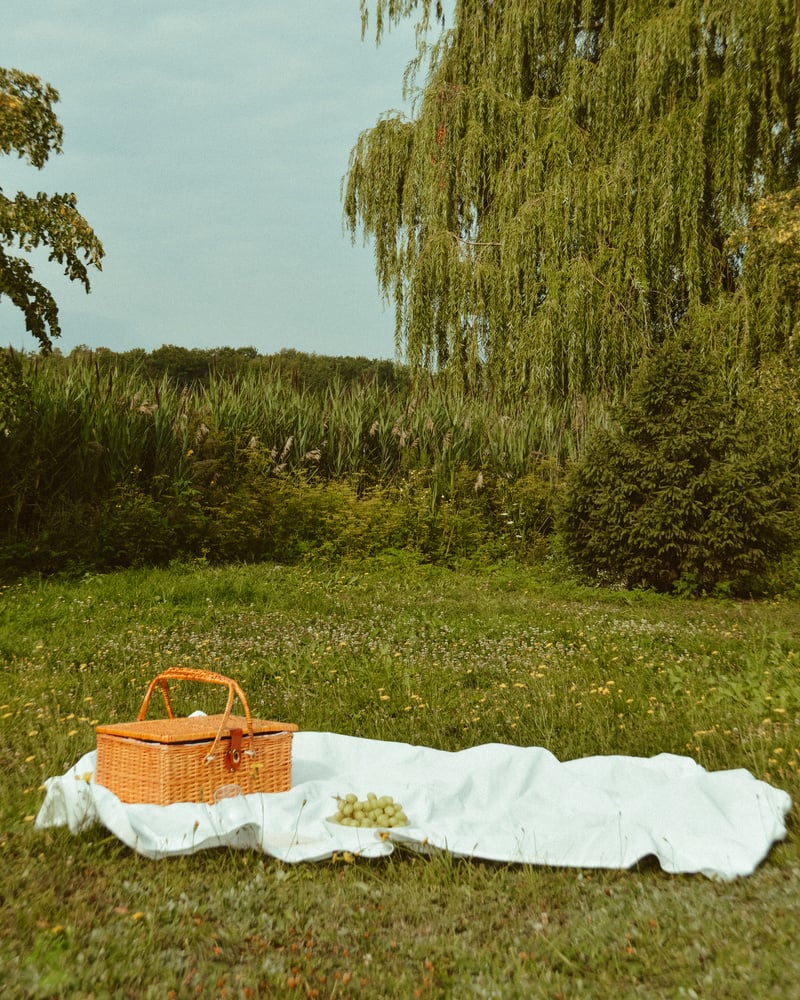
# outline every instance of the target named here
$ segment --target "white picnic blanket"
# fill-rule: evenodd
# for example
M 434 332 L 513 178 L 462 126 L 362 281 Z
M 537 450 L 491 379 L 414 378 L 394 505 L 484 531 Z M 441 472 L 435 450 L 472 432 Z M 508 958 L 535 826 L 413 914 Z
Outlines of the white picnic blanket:
M 698 873 L 723 880 L 751 874 L 776 842 L 786 837 L 785 817 L 792 805 L 789 795 L 741 769 L 709 772 L 688 757 L 664 754 L 649 758 L 599 756 L 561 762 L 544 748 L 488 744 L 457 752 L 322 732 L 298 732 L 293 741 L 292 789 L 287 792 L 241 796 L 220 805 L 181 803 L 165 806 L 122 803 L 112 792 L 94 782 L 95 752 L 86 754 L 64 775 L 47 779 L 45 799 L 36 818 L 36 828 L 66 825 L 75 833 L 98 821 L 132 849 L 153 859 L 220 846 L 259 849 L 285 862 L 321 860 L 341 851 L 372 858 L 390 854 L 396 841 L 424 850 L 442 849 L 460 856 L 500 861 L 570 867 L 626 869 L 647 856 L 655 856 L 665 872 Z M 351 792 L 364 799 L 369 791 L 394 797 L 404 808 L 411 825 L 386 832 L 342 826 L 329 821 L 336 810 L 335 796 Z

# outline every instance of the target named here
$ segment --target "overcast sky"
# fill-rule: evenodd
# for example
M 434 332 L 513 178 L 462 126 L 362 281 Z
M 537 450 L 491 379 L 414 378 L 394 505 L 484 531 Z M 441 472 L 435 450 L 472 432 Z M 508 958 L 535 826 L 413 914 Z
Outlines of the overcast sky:
M 394 356 L 393 311 L 380 300 L 371 247 L 343 232 L 340 186 L 357 135 L 390 109 L 402 107 L 402 75 L 415 49 L 410 21 L 376 47 L 371 33 L 362 43 L 358 0 L 128 0 L 29 0 L 7 6 L 0 34 L 0 65 L 36 74 L 60 91 L 57 112 L 64 127 L 64 151 L 40 171 L 10 156 L 0 159 L 0 184 L 5 194 L 70 191 L 107 250 L 102 272 L 93 272 L 90 296 L 46 261 L 36 271 L 60 304 L 62 336 L 56 344 L 65 354 L 77 345 L 153 349 L 165 343 L 190 347 L 253 346 L 263 354 L 286 348 L 332 355 Z M 0 300 L 0 343 L 31 351 L 39 345 L 25 332 L 22 313 Z

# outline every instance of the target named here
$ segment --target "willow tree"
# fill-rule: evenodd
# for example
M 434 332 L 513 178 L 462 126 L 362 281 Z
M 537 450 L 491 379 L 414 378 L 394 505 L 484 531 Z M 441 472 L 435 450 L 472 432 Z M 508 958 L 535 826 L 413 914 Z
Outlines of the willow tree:
M 468 381 L 485 376 L 510 388 L 540 387 L 554 398 L 617 390 L 646 352 L 686 323 L 702 329 L 737 356 L 785 349 L 794 331 L 800 255 L 798 100 L 800 96 L 800 10 L 794 0 L 454 0 L 453 25 L 445 24 L 440 3 L 429 0 L 361 0 L 362 24 L 377 37 L 405 17 L 417 17 L 419 51 L 406 82 L 427 73 L 408 115 L 392 112 L 361 134 L 352 152 L 344 187 L 345 218 L 354 239 L 359 231 L 374 242 L 378 285 L 396 307 L 396 343 L 414 369 L 452 369 Z M 438 22 L 442 31 L 434 45 L 426 46 L 427 29 Z

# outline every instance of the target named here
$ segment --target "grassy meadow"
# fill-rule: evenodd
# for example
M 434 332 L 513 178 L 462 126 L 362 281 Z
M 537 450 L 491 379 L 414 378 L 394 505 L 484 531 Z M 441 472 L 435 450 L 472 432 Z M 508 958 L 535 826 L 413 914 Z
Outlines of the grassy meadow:
M 598 754 L 689 754 L 709 769 L 744 768 L 800 798 L 800 600 L 680 600 L 647 593 L 583 588 L 562 582 L 548 566 L 451 571 L 404 555 L 337 563 L 214 567 L 198 563 L 47 581 L 31 577 L 0 589 L 0 723 L 4 790 L 0 803 L 0 975 L 7 997 L 256 997 L 737 998 L 797 996 L 800 970 L 796 941 L 800 909 L 800 859 L 796 807 L 790 817 L 790 833 L 752 877 L 731 883 L 666 874 L 648 861 L 626 873 L 490 864 L 400 850 L 379 862 L 340 856 L 331 861 L 290 866 L 260 855 L 223 849 L 155 863 L 138 857 L 97 826 L 78 836 L 33 828 L 46 776 L 61 773 L 94 745 L 95 722 L 134 719 L 150 677 L 167 665 L 187 664 L 231 674 L 243 685 L 256 715 L 292 720 L 302 728 L 402 740 L 453 750 L 492 741 L 545 746 L 562 759 Z M 215 710 L 214 693 L 180 686 L 176 708 Z

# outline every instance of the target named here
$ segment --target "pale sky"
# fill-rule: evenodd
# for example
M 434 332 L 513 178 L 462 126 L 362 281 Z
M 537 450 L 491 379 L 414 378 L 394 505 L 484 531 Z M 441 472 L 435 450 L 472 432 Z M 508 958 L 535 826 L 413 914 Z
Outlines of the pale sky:
M 376 48 L 372 33 L 361 42 L 359 0 L 123 0 L 28 0 L 6 6 L 0 36 L 0 65 L 36 74 L 61 93 L 56 109 L 64 128 L 63 152 L 39 171 L 13 156 L 0 158 L 0 184 L 5 194 L 75 192 L 79 207 L 105 246 L 103 272 L 91 272 L 92 294 L 66 279 L 58 266 L 37 260 L 37 274 L 59 302 L 62 336 L 54 345 L 66 354 L 76 346 L 152 350 L 166 343 L 189 347 L 252 346 L 265 355 L 286 348 L 331 355 L 395 356 L 393 308 L 383 303 L 375 279 L 372 248 L 359 237 L 354 247 L 343 229 L 340 185 L 357 135 L 390 109 L 402 107 L 402 74 L 415 49 L 412 22 L 394 31 Z M 0 344 L 33 351 L 39 345 L 25 330 L 21 312 L 0 300 Z

